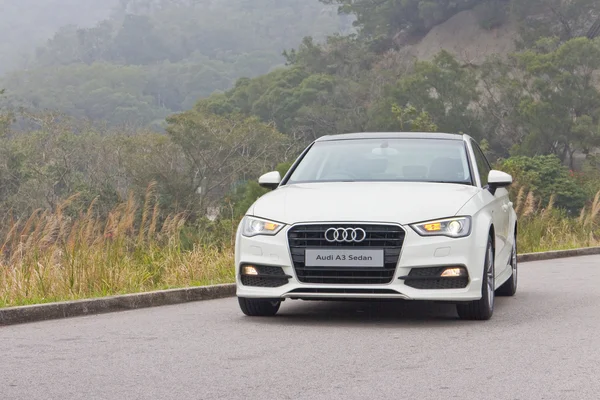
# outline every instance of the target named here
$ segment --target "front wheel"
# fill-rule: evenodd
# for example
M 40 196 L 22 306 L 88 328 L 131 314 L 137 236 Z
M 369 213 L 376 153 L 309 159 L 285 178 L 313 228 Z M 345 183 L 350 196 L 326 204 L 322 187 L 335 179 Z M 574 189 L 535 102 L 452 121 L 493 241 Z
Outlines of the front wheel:
M 274 316 L 278 311 L 281 305 L 281 301 L 277 301 L 262 299 L 258 299 L 246 298 L 238 297 L 238 301 L 240 308 L 245 315 L 250 316 Z
M 484 268 L 482 284 L 482 296 L 480 300 L 470 302 L 463 304 L 457 304 L 457 312 L 460 318 L 464 320 L 489 320 L 493 315 L 495 295 L 495 276 L 494 253 L 492 238 L 489 237 L 486 250 L 486 255 L 484 263 Z

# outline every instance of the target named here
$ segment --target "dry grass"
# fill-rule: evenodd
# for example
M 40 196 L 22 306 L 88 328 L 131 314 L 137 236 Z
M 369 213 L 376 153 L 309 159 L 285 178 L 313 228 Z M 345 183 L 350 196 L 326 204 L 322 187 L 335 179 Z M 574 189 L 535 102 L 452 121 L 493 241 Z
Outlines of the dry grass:
M 519 253 L 569 249 L 596 246 L 600 246 L 600 192 L 598 192 L 592 202 L 581 211 L 578 217 L 567 216 L 565 212 L 554 208 L 554 195 L 545 208 L 539 209 L 539 203 L 531 192 L 525 197 L 521 190 L 514 205 L 519 217 L 519 234 L 518 239 Z
M 0 238 L 0 307 L 53 301 L 85 298 L 168 288 L 229 282 L 233 281 L 233 250 L 229 247 L 222 249 L 212 246 L 192 245 L 184 249 L 181 230 L 185 222 L 183 215 L 171 215 L 161 218 L 150 187 L 141 210 L 132 197 L 118 206 L 105 218 L 100 218 L 95 214 L 93 205 L 75 215 L 66 212 L 73 198 L 65 202 L 53 212 L 37 210 L 27 221 L 9 221 L 4 238 Z

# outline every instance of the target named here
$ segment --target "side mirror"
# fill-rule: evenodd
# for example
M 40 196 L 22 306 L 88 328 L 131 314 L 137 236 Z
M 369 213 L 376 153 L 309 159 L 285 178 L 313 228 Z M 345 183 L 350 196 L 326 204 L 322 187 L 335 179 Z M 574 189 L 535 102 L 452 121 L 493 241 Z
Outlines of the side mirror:
M 512 176 L 506 173 L 496 170 L 491 170 L 488 176 L 488 185 L 490 190 L 494 195 L 497 188 L 510 186 L 513 182 Z
M 270 189 L 274 189 L 278 187 L 281 182 L 282 178 L 280 173 L 278 171 L 274 171 L 265 174 L 260 177 L 258 181 L 259 185 L 262 187 Z

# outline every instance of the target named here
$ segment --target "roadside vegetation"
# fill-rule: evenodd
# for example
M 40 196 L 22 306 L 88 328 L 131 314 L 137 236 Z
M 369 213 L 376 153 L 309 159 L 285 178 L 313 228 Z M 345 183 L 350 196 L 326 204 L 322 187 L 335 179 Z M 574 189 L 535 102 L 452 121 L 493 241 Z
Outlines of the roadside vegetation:
M 231 219 L 221 219 L 215 222 L 206 220 L 193 228 L 188 225 L 184 214 L 161 215 L 151 184 L 141 205 L 132 196 L 109 212 L 106 218 L 100 218 L 93 202 L 87 209 L 72 209 L 76 196 L 60 204 L 54 212 L 39 210 L 23 221 L 11 221 L 9 228 L 0 242 L 0 307 L 35 304 L 191 286 L 196 286 L 234 282 L 233 263 L 233 245 L 235 230 L 241 217 L 233 215 Z M 518 246 L 520 253 L 600 246 L 600 192 L 574 217 L 562 210 L 554 207 L 554 194 L 546 206 L 542 208 L 540 199 L 522 186 L 516 197 L 515 208 L 519 216 Z
M 88 29 L 62 28 L 31 60 L 30 68 L 14 72 L 0 91 L 0 307 L 232 281 L 233 236 L 241 217 L 256 198 L 266 192 L 255 181 L 260 174 L 278 168 L 282 173 L 309 142 L 324 135 L 361 131 L 427 131 L 466 132 L 478 140 L 495 167 L 513 175 L 515 183 L 509 190 L 519 216 L 519 253 L 600 245 L 600 40 L 599 1 L 519 0 L 404 1 L 382 0 L 373 8 L 370 0 L 325 0 L 319 2 L 262 0 L 255 5 L 235 0 L 211 11 L 245 23 L 213 25 L 220 20 L 209 15 L 207 25 L 193 22 L 203 9 L 190 1 L 135 0 L 122 2 L 107 22 Z M 476 6 L 483 29 L 493 29 L 506 23 L 516 24 L 520 33 L 515 52 L 474 65 L 444 50 L 429 60 L 411 60 L 403 49 L 454 14 Z M 324 42 L 301 35 L 317 30 L 324 38 L 333 20 L 340 24 L 355 21 L 353 35 L 329 34 Z M 286 32 L 276 46 L 289 47 L 280 58 L 266 44 L 280 29 Z M 276 3 L 281 6 L 264 22 L 275 30 L 251 22 Z M 337 5 L 345 18 L 327 13 Z M 258 28 L 247 38 L 245 24 Z M 290 19 L 301 25 L 287 31 Z M 188 29 L 174 29 L 186 20 Z M 156 40 L 142 40 L 149 31 Z
M 62 202 L 55 211 L 37 210 L 26 220 L 9 222 L 7 232 L 0 242 L 0 307 L 104 296 L 179 287 L 233 282 L 234 276 L 232 267 L 233 252 L 231 228 L 222 223 L 219 227 L 223 232 L 214 232 L 213 240 L 205 240 L 198 234 L 186 228 L 186 220 L 183 214 L 160 215 L 151 186 L 144 203 L 138 205 L 133 197 L 109 211 L 107 218 L 99 218 L 93 202 L 87 209 L 72 209 L 75 197 Z M 215 243 L 216 237 L 224 242 Z

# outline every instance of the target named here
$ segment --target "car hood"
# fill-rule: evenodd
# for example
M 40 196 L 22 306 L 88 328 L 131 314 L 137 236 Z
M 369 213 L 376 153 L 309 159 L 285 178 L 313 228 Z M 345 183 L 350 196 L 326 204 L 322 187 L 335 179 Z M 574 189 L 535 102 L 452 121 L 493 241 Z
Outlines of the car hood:
M 249 210 L 248 214 L 288 224 L 307 222 L 331 221 L 340 222 L 344 221 L 353 222 L 365 221 L 372 222 L 389 222 L 405 224 L 453 216 L 476 194 L 478 189 L 474 186 L 438 183 L 345 182 L 343 183 L 318 183 L 285 185 L 261 197 Z

